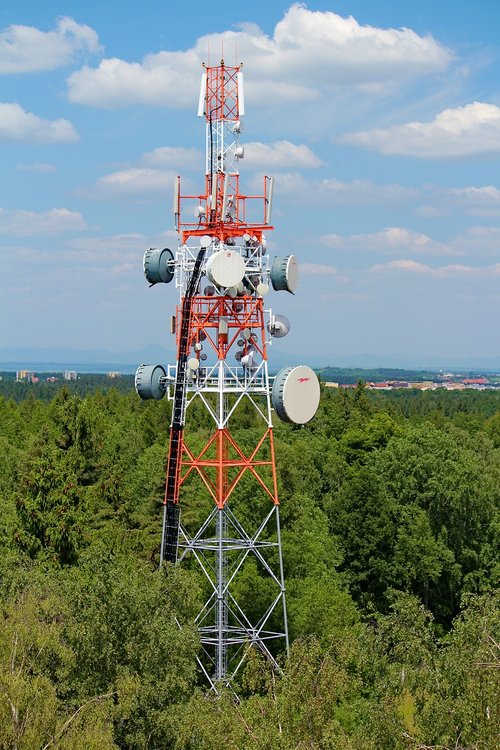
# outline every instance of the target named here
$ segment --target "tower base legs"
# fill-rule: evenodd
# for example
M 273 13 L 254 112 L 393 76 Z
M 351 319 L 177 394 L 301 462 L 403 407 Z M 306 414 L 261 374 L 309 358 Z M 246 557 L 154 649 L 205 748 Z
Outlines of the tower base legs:
M 222 509 L 215 506 L 193 537 L 181 525 L 179 537 L 179 563 L 192 556 L 200 568 L 207 586 L 206 600 L 196 618 L 202 649 L 199 664 L 213 689 L 217 694 L 223 686 L 231 686 L 246 659 L 250 649 L 255 648 L 266 658 L 273 668 L 279 670 L 277 654 L 289 646 L 286 613 L 286 596 L 281 548 L 281 536 L 278 504 L 274 505 L 256 530 L 248 533 L 227 504 Z M 259 575 L 265 575 L 274 585 L 267 599 L 261 603 L 253 601 L 245 605 L 238 601 L 238 576 L 251 561 Z

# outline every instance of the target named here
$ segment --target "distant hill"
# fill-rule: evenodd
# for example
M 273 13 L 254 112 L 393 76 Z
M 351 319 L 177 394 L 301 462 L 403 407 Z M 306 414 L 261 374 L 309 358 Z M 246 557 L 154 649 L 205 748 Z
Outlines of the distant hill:
M 13 371 L 20 369 L 30 369 L 40 372 L 69 369 L 79 372 L 105 372 L 109 370 L 117 370 L 123 373 L 133 373 L 138 365 L 144 363 L 174 364 L 176 357 L 173 339 L 171 347 L 150 345 L 135 351 L 117 352 L 98 348 L 84 349 L 57 347 L 0 347 L 0 370 Z M 307 364 L 322 371 L 334 371 L 338 369 L 367 370 L 371 372 L 420 371 L 420 378 L 424 380 L 423 371 L 454 370 L 477 373 L 488 372 L 500 372 L 500 355 L 493 357 L 465 357 L 424 355 L 408 356 L 366 353 L 356 354 L 308 354 L 286 349 L 286 342 L 274 342 L 269 353 L 269 364 L 275 370 L 290 364 Z M 382 375 L 376 379 L 402 379 L 411 377 L 407 372 L 405 376 Z M 362 379 L 373 379 L 365 373 Z
M 50 372 L 66 370 L 74 370 L 78 372 L 105 372 L 111 370 L 116 370 L 123 373 L 133 373 L 139 364 L 148 363 L 175 361 L 175 349 L 168 350 L 166 347 L 150 346 L 137 351 L 127 352 L 114 352 L 102 349 L 76 349 L 56 347 L 47 348 L 27 347 L 8 347 L 0 348 L 0 370 L 11 371 L 22 369 L 29 369 L 39 372 Z

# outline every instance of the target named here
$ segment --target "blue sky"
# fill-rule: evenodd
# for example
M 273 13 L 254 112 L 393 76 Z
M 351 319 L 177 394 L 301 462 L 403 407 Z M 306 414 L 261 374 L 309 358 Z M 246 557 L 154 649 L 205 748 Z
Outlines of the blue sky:
M 500 4 L 494 0 L 471 2 L 320 1 L 306 5 L 259 1 L 248 4 L 151 2 L 4 1 L 0 8 L 0 151 L 3 177 L 0 187 L 0 347 L 22 346 L 133 351 L 152 345 L 172 347 L 167 322 L 177 300 L 173 286 L 148 287 L 142 276 L 142 255 L 147 246 L 176 246 L 170 210 L 172 175 L 180 173 L 187 184 L 203 189 L 204 123 L 196 117 L 201 61 L 216 63 L 223 51 L 227 63 L 244 62 L 247 108 L 240 187 L 251 194 L 265 172 L 277 178 L 270 252 L 297 255 L 302 268 L 296 297 L 282 293 L 269 300 L 274 310 L 291 318 L 292 334 L 276 344 L 282 355 L 327 364 L 371 353 L 380 364 L 394 360 L 420 365 L 499 359 L 500 267 L 500 46 L 498 42 Z

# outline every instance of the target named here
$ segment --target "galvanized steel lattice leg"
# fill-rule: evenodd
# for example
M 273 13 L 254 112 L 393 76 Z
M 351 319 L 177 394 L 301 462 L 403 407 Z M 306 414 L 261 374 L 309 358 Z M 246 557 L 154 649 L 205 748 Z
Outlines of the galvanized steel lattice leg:
M 200 660 L 200 665 L 216 693 L 223 686 L 230 686 L 243 665 L 250 648 L 256 648 L 262 653 L 275 669 L 279 669 L 272 643 L 282 642 L 288 650 L 288 633 L 286 619 L 286 594 L 284 582 L 279 519 L 279 506 L 273 506 L 256 531 L 249 535 L 227 504 L 222 508 L 214 508 L 195 535 L 191 537 L 182 526 L 179 545 L 181 562 L 192 553 L 209 585 L 209 594 L 196 619 L 205 660 Z M 267 573 L 276 586 L 276 593 L 254 622 L 235 597 L 234 586 L 236 578 L 249 558 L 255 559 L 263 572 Z M 284 624 L 284 630 L 276 630 L 268 625 L 281 604 L 280 618 Z M 272 564 L 267 558 L 268 551 L 272 553 L 273 558 Z M 208 536 L 212 529 L 215 536 Z

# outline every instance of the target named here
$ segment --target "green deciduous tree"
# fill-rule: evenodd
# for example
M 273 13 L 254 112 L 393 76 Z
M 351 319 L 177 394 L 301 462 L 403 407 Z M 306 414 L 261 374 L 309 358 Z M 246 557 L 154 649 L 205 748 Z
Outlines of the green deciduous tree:
M 16 501 L 19 525 L 15 532 L 15 540 L 17 545 L 33 557 L 40 554 L 62 564 L 72 563 L 76 560 L 79 549 L 83 541 L 85 513 L 77 475 L 70 470 L 61 451 L 51 445 L 35 449 L 28 460 Z
M 75 750 L 83 747 L 95 750 L 110 750 L 117 747 L 113 741 L 111 715 L 111 695 L 94 696 L 81 703 L 61 700 L 57 687 L 68 677 L 74 664 L 74 655 L 64 636 L 69 611 L 66 603 L 51 588 L 30 585 L 3 607 L 0 617 L 0 749 L 5 750 L 27 750 L 57 748 L 61 750 Z
M 486 540 L 487 531 L 496 511 L 495 505 L 498 501 L 498 475 L 496 467 L 467 445 L 467 441 L 459 431 L 447 433 L 429 425 L 408 428 L 403 435 L 394 437 L 376 457 L 374 468 L 383 480 L 390 498 L 400 507 L 418 507 L 426 513 L 429 522 L 424 529 L 421 519 L 415 528 L 415 515 L 408 531 L 421 531 L 428 539 L 432 556 L 440 558 L 443 565 L 441 575 L 432 583 L 428 578 L 428 604 L 439 618 L 448 618 L 457 611 L 462 583 L 465 577 L 478 569 L 482 545 Z M 451 559 L 445 548 L 453 555 L 455 565 L 450 565 Z M 427 564 L 429 560 L 420 555 L 422 563 Z M 429 527 L 433 538 L 433 544 L 429 536 Z
M 75 655 L 74 669 L 66 682 L 67 694 L 82 700 L 96 693 L 113 693 L 115 697 L 113 714 L 115 739 L 121 748 L 167 747 L 175 727 L 176 705 L 190 693 L 195 675 L 195 655 L 197 643 L 192 623 L 197 596 L 197 591 L 192 579 L 185 571 L 168 568 L 153 572 L 146 564 L 134 561 L 130 556 L 111 554 L 97 545 L 85 552 L 79 567 L 68 570 L 63 579 L 64 593 L 72 608 L 72 621 L 66 635 Z

